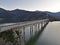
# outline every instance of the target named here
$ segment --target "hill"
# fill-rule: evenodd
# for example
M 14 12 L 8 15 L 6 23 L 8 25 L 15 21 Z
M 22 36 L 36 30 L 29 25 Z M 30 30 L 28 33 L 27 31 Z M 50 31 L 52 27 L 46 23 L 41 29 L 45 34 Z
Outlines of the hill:
M 6 23 L 11 22 L 18 22 L 27 21 L 36 20 L 43 19 L 47 18 L 47 16 L 45 12 L 35 11 L 28 11 L 19 9 L 11 10 L 12 11 L 8 10 L 7 10 L 0 8 L 0 20 L 1 18 L 0 23 L 4 23 L 8 22 Z

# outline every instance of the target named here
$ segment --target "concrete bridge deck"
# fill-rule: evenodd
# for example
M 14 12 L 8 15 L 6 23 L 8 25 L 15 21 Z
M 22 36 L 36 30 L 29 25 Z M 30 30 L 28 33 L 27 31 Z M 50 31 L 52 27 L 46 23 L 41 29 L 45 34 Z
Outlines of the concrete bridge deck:
M 1 24 L 0 27 L 0 32 L 6 31 L 13 28 L 25 26 L 37 24 L 41 23 L 45 21 L 45 22 L 49 19 L 44 19 L 42 20 L 30 21 L 25 22 L 13 23 Z

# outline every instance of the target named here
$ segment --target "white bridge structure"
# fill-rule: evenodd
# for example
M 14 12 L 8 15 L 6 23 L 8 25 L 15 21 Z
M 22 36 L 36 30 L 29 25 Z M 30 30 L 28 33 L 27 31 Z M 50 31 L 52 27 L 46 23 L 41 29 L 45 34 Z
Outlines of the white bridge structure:
M 26 33 L 25 35 L 26 31 L 25 33 L 25 28 L 29 26 L 30 33 L 30 37 L 32 37 L 34 32 L 35 35 L 36 32 L 41 30 L 41 28 L 45 26 L 49 21 L 49 19 L 44 19 L 40 20 L 30 21 L 22 22 L 12 23 L 0 24 L 0 45 L 25 45 L 26 40 L 25 42 L 26 39 L 25 38 Z M 8 39 L 3 39 L 2 34 L 6 33 L 7 32 L 9 31 L 12 31 L 13 33 L 14 38 L 15 36 L 15 41 L 13 43 L 8 41 L 7 43 L 6 40 Z M 35 31 L 32 29 L 35 28 Z M 16 33 L 17 30 L 18 33 Z

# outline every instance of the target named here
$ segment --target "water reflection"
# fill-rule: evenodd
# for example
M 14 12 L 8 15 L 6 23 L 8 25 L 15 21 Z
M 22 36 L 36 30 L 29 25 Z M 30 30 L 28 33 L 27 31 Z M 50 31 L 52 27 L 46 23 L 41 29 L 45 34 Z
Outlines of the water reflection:
M 42 28 L 40 27 L 40 30 L 37 29 L 37 28 L 35 28 L 35 26 L 33 26 L 33 31 L 32 34 L 30 34 L 30 30 L 29 30 L 29 27 L 26 27 L 26 29 L 25 29 L 25 40 L 26 40 L 26 45 L 34 45 L 38 38 L 39 38 L 39 36 L 42 34 L 43 31 L 47 24 Z M 31 35 L 32 35 L 32 36 Z
M 44 29 L 43 33 L 39 38 L 35 44 L 36 45 L 60 45 L 60 22 L 50 22 L 46 28 Z

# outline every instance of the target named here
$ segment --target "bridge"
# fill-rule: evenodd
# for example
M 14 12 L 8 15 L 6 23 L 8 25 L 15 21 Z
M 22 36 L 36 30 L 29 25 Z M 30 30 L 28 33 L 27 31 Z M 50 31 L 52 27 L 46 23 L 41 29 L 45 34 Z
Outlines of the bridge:
M 44 27 L 46 27 L 47 23 L 48 25 L 49 19 L 43 19 L 41 20 L 29 21 L 23 22 L 11 23 L 1 24 L 0 27 L 0 45 L 33 45 L 36 40 L 41 32 L 43 31 Z M 29 31 L 30 37 L 27 41 L 26 38 L 26 27 L 29 27 Z M 32 42 L 33 42 L 33 43 L 32 44 Z

